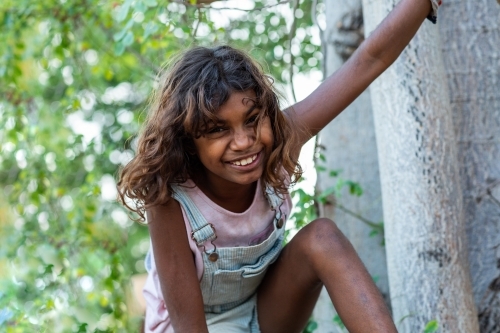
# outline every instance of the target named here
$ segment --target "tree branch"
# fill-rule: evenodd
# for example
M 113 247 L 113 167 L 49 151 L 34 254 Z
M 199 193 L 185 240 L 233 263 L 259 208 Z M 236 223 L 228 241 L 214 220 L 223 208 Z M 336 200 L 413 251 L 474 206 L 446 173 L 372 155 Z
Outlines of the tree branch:
M 192 37 L 193 41 L 195 40 L 199 26 L 201 22 L 202 16 L 201 9 L 199 8 L 197 8 L 198 17 L 198 21 L 197 22 L 194 31 L 193 29 Z
M 202 3 L 198 4 L 192 4 L 183 0 L 172 0 L 171 2 L 182 4 L 186 6 L 199 8 L 200 9 L 204 9 L 225 10 L 233 10 L 247 12 L 255 11 L 259 11 L 265 9 L 274 7 L 288 3 L 292 1 L 293 0 L 284 0 L 272 5 L 268 5 L 256 8 L 250 9 L 245 9 L 230 7 L 224 7 L 216 8 Z
M 500 202 L 497 198 L 496 199 L 493 195 L 490 189 L 488 188 L 486 192 L 487 192 L 487 194 L 494 203 L 500 207 Z
M 379 230 L 383 230 L 383 224 L 381 223 L 377 223 L 369 220 L 360 215 L 350 210 L 341 204 L 337 202 L 336 203 L 336 207 L 342 211 L 356 218 L 374 229 Z
M 294 57 L 291 49 L 292 47 L 292 42 L 295 36 L 296 28 L 296 19 L 295 15 L 300 3 L 300 0 L 294 0 L 292 12 L 293 20 L 290 29 L 288 38 L 289 40 L 290 65 L 290 83 L 292 95 L 294 102 L 297 102 L 297 100 L 293 83 L 294 69 L 293 71 L 294 61 Z
M 311 13 L 311 17 L 312 21 L 318 28 L 320 32 L 321 33 L 325 32 L 324 31 L 319 24 L 316 13 L 317 9 L 317 4 L 318 0 L 313 0 L 312 4 Z

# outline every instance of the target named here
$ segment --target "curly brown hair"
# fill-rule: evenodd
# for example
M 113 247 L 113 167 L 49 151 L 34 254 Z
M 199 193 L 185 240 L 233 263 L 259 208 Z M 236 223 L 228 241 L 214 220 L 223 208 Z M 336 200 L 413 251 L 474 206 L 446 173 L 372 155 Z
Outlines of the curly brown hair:
M 278 94 L 273 85 L 273 80 L 245 53 L 228 46 L 219 46 L 211 48 L 199 47 L 191 49 L 180 55 L 170 68 L 160 75 L 160 86 L 153 96 L 151 108 L 139 137 L 136 155 L 121 171 L 119 180 L 117 184 L 119 201 L 132 211 L 138 213 L 140 222 L 145 220 L 145 212 L 148 207 L 164 204 L 169 200 L 172 192 L 171 184 L 180 184 L 193 177 L 202 166 L 197 157 L 193 139 L 202 136 L 211 123 L 216 122 L 216 113 L 227 100 L 232 92 L 254 91 L 256 96 L 256 106 L 262 110 L 257 123 L 256 132 L 265 117 L 269 117 L 274 138 L 273 147 L 262 176 L 263 183 L 273 187 L 278 194 L 287 193 L 289 184 L 284 180 L 283 169 L 291 176 L 291 185 L 300 178 L 302 171 L 294 153 L 297 149 L 298 141 L 297 131 L 292 128 L 291 120 L 279 108 Z M 126 198 L 132 199 L 134 205 L 128 203 Z

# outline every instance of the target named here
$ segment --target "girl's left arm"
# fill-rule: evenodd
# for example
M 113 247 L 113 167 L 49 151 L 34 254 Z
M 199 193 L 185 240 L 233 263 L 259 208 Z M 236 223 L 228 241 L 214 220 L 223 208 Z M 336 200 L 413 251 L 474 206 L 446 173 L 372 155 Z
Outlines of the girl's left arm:
M 290 117 L 294 118 L 295 123 L 304 125 L 304 130 L 300 142 L 305 143 L 309 138 L 315 135 L 351 103 L 383 72 L 394 62 L 413 37 L 424 20 L 429 14 L 432 8 L 430 0 L 402 0 L 382 22 L 377 28 L 360 46 L 357 50 L 341 68 L 328 78 L 308 97 L 286 110 Z

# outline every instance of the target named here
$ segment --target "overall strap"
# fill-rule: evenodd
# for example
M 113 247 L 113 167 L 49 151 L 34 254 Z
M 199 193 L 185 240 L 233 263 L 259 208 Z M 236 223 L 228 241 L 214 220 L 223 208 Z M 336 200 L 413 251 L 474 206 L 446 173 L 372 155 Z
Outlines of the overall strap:
M 212 224 L 208 223 L 197 207 L 181 186 L 172 185 L 173 190 L 172 197 L 178 201 L 182 206 L 189 220 L 190 224 L 192 228 L 191 237 L 196 243 L 198 247 L 202 247 L 205 242 L 215 240 L 217 237 L 215 231 L 215 229 Z
M 270 205 L 272 210 L 276 211 L 281 205 L 283 201 L 283 199 L 278 196 L 275 191 L 274 188 L 268 185 L 266 185 L 265 195 Z
M 181 186 L 176 185 L 172 185 L 173 190 L 172 197 L 178 201 L 182 205 L 192 227 L 191 237 L 196 243 L 198 247 L 202 247 L 205 242 L 210 241 L 210 242 L 214 241 L 217 237 L 214 226 L 206 221 L 206 220 L 197 207 Z M 284 200 L 278 196 L 272 187 L 266 185 L 265 195 L 272 210 L 276 212 L 275 218 L 277 222 L 282 219 L 282 213 L 280 208 Z
M 286 215 L 282 213 L 281 208 L 281 204 L 282 206 L 284 199 L 279 196 L 271 186 L 267 185 L 266 187 L 265 194 L 266 197 L 272 210 L 275 211 L 275 222 L 278 228 L 282 227 L 286 219 Z

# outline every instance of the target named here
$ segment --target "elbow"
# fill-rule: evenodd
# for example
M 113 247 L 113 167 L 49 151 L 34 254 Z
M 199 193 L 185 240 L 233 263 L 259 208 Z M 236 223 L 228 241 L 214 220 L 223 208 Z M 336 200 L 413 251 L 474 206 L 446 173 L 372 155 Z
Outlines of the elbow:
M 369 43 L 362 43 L 355 53 L 353 57 L 348 60 L 356 61 L 355 66 L 359 68 L 363 72 L 371 74 L 373 80 L 376 78 L 388 68 L 392 65 L 398 56 L 392 57 L 381 50 L 373 47 L 370 47 Z

